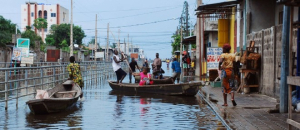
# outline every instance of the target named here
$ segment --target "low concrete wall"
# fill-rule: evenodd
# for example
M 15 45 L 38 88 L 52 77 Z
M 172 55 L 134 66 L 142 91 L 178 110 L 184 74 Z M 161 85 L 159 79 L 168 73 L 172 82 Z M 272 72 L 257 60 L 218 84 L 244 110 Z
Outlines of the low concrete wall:
M 279 26 L 274 26 L 270 28 L 265 29 L 258 32 L 252 33 L 247 35 L 247 45 L 248 47 L 251 40 L 255 41 L 255 46 L 260 48 L 259 49 L 259 53 L 261 54 L 261 71 L 259 76 L 261 77 L 260 80 L 260 87 L 259 91 L 263 94 L 277 98 L 279 98 L 280 82 L 280 71 L 281 57 L 282 43 L 281 39 L 282 35 L 282 25 L 277 25 Z M 296 38 L 297 40 L 297 30 L 294 30 L 293 33 L 293 50 L 291 51 L 295 52 L 297 49 Z

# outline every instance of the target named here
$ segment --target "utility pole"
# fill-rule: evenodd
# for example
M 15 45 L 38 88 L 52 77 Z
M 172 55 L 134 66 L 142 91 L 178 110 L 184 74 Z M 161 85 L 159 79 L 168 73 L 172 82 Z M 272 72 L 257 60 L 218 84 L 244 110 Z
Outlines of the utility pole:
M 71 16 L 70 31 L 70 56 L 73 56 L 73 0 L 71 0 Z
M 107 39 L 106 52 L 106 61 L 108 61 L 108 55 L 109 47 L 108 49 L 109 45 L 109 22 L 107 25 Z
M 96 58 L 97 44 L 97 13 L 96 15 L 95 28 L 95 50 L 94 59 L 96 62 Z
M 118 31 L 118 48 L 119 48 L 118 52 L 120 52 L 120 28 Z
M 127 54 L 127 49 L 126 51 L 127 48 L 126 47 L 125 38 L 124 38 L 125 50 L 124 49 L 125 52 L 123 53 Z
M 129 33 L 128 35 L 128 41 L 127 39 L 128 45 L 128 49 L 130 49 L 130 45 L 132 44 L 129 44 Z M 132 50 L 129 50 L 129 52 L 130 54 Z
M 181 72 L 182 72 L 180 76 L 180 80 L 183 81 L 183 73 L 184 75 L 183 63 L 181 62 L 183 62 L 181 57 L 182 55 L 182 35 L 183 37 L 182 33 L 182 29 L 183 31 L 182 26 L 182 18 L 181 16 L 181 20 L 180 31 L 181 38 L 180 47 L 180 57 L 179 55 L 180 60 Z

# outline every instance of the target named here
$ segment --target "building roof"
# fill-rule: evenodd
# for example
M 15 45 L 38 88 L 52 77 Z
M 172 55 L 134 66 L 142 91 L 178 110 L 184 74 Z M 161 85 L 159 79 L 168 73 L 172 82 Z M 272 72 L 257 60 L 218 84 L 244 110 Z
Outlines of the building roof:
M 187 45 L 191 43 L 191 42 L 195 42 L 196 40 L 196 36 L 191 36 L 187 37 L 183 38 L 183 39 L 182 43 Z
M 300 6 L 300 0 L 277 0 L 278 5 L 279 4 L 283 4 L 289 6 Z
M 232 7 L 235 7 L 239 2 L 239 0 L 236 0 L 232 1 L 227 1 L 218 3 L 208 4 L 198 6 L 197 11 L 196 9 L 197 13 L 195 13 L 199 16 L 200 15 L 208 15 L 204 17 L 215 17 L 217 16 L 212 16 L 209 14 L 216 14 L 216 15 L 220 14 L 224 15 L 225 14 L 231 14 L 232 12 Z

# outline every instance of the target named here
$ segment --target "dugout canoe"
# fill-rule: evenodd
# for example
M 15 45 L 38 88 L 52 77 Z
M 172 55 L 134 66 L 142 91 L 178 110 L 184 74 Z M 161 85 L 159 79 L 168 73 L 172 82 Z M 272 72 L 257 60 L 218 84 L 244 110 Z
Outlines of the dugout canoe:
M 162 79 L 152 79 L 155 85 L 156 84 L 173 84 L 173 79 L 169 76 L 164 76 L 164 78 Z M 135 83 L 139 83 L 140 79 L 140 76 L 136 76 L 134 77 L 135 79 Z
M 59 112 L 67 110 L 73 107 L 76 103 L 79 98 L 82 91 L 79 85 L 74 83 L 73 81 L 68 81 L 63 84 L 58 85 L 52 89 L 46 90 L 48 92 L 49 98 L 39 99 L 33 99 L 26 102 L 26 103 L 30 109 L 33 114 L 46 114 Z
M 164 84 L 148 85 L 140 86 L 137 84 L 131 84 L 127 83 L 117 84 L 116 82 L 112 81 L 108 81 L 109 84 L 111 88 L 115 91 L 125 91 L 135 93 L 146 93 L 159 94 L 168 95 L 187 96 L 192 96 L 196 95 L 199 90 L 200 87 L 205 85 L 204 84 L 203 82 L 194 82 L 175 84 Z

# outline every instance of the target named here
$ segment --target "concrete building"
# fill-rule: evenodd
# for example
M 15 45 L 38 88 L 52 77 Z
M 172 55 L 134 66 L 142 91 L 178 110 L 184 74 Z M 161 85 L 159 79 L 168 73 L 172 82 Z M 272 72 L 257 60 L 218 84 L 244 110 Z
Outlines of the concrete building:
M 46 35 L 50 33 L 49 32 L 51 25 L 57 24 L 58 25 L 64 23 L 69 23 L 69 10 L 63 7 L 58 4 L 53 4 L 55 5 L 41 3 L 31 2 L 27 2 L 23 5 L 21 5 L 21 29 L 20 27 L 21 32 L 26 31 L 26 26 L 30 26 L 37 34 L 41 34 L 40 35 L 45 42 Z M 40 30 L 40 31 L 35 28 L 34 29 L 33 23 L 34 25 L 34 20 L 38 18 L 43 18 L 47 20 L 48 24 L 47 28 L 43 29 Z

